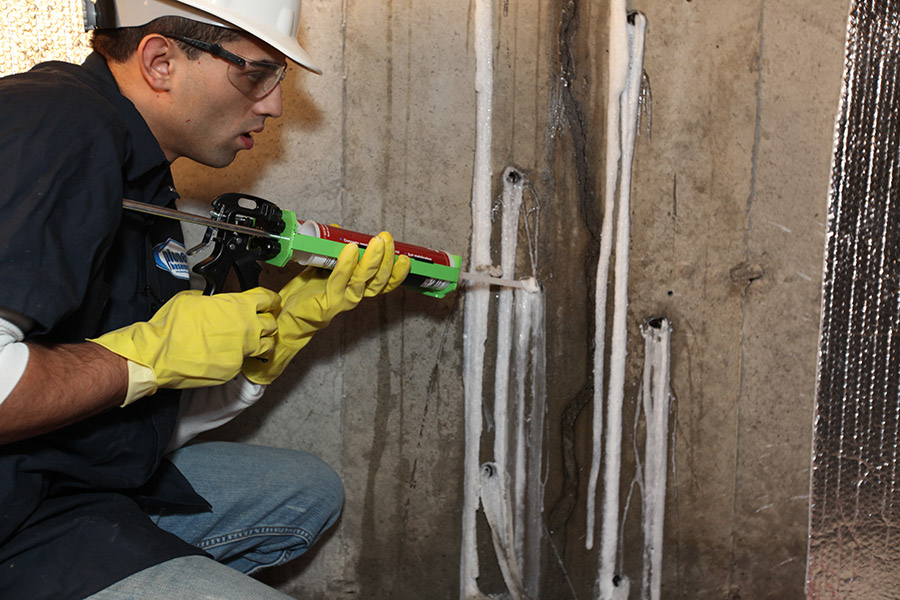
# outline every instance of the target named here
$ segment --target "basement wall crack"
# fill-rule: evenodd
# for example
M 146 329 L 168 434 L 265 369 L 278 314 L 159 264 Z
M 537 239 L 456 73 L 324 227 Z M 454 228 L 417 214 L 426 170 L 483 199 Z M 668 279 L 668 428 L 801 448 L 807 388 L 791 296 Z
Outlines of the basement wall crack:
M 735 437 L 736 441 L 731 528 L 729 578 L 729 590 L 736 591 L 737 554 L 738 516 L 738 508 L 740 485 L 741 441 L 745 368 L 746 361 L 745 348 L 747 337 L 747 311 L 751 287 L 757 278 L 749 278 L 744 286 L 741 301 L 741 329 L 739 386 L 737 402 L 737 413 Z M 744 233 L 745 264 L 751 264 L 750 236 L 752 229 L 752 209 L 755 198 L 761 137 L 763 105 L 763 59 L 765 47 L 764 41 L 766 0 L 761 0 L 758 30 L 759 43 L 756 61 L 757 76 L 756 87 L 756 108 L 754 138 L 751 156 L 751 169 L 748 195 L 745 208 L 746 222 Z

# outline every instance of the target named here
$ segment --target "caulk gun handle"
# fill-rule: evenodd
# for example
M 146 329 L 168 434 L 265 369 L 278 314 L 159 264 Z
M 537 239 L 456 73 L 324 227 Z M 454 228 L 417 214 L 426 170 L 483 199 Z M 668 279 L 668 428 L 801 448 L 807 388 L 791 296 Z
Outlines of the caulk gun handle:
M 234 268 L 241 290 L 247 290 L 258 286 L 259 275 L 262 270 L 257 261 L 260 257 L 255 253 L 247 252 L 242 246 L 240 238 L 236 238 L 225 243 L 215 243 L 212 254 L 194 267 L 193 271 L 203 276 L 206 283 L 204 294 L 208 295 L 223 292 L 229 272 Z
M 248 233 L 220 229 L 215 231 L 214 248 L 210 256 L 194 267 L 193 271 L 203 276 L 206 282 L 205 294 L 214 294 L 223 291 L 230 271 L 234 269 L 241 289 L 246 290 L 257 287 L 261 270 L 258 261 L 271 259 L 282 251 L 279 242 L 265 237 L 266 232 L 276 232 L 286 228 L 282 218 L 282 210 L 272 203 L 264 199 L 244 194 L 230 193 L 219 196 L 212 203 L 213 212 L 217 218 L 231 224 L 250 225 L 261 229 L 259 236 Z

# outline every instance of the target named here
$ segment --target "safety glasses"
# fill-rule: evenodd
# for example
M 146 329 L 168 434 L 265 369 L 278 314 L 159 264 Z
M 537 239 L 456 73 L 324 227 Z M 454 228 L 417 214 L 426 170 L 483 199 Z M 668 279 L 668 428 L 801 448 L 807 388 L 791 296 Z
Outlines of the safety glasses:
M 258 61 L 249 59 L 225 50 L 220 44 L 207 42 L 172 34 L 161 34 L 166 37 L 174 39 L 228 61 L 227 76 L 230 82 L 239 90 L 252 99 L 260 100 L 270 93 L 285 77 L 287 70 L 287 64 L 278 64 L 267 61 Z

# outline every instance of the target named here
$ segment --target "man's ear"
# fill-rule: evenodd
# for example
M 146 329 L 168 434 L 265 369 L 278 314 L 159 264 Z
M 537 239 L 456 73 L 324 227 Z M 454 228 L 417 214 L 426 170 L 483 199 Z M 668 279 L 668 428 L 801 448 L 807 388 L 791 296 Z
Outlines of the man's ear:
M 174 42 L 158 34 L 152 34 L 142 38 L 137 51 L 137 57 L 142 76 L 151 88 L 157 91 L 170 91 L 172 82 L 173 66 L 172 62 L 178 53 Z

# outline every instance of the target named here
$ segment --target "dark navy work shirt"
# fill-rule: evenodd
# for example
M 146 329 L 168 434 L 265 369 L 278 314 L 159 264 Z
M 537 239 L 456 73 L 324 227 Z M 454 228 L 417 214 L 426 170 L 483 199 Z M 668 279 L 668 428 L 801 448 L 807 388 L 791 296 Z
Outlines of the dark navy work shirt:
M 186 272 L 157 266 L 153 253 L 182 243 L 179 223 L 121 210 L 123 198 L 172 207 L 176 198 L 169 165 L 157 141 L 132 103 L 121 95 L 103 58 L 95 53 L 81 66 L 52 62 L 0 81 L 0 305 L 35 321 L 28 340 L 51 343 L 77 342 L 138 321 L 146 321 L 170 296 L 187 287 Z M 178 392 L 162 390 L 126 408 L 116 408 L 50 434 L 0 447 L 0 599 L 81 599 L 131 574 L 174 557 L 203 553 L 151 524 L 144 509 L 206 510 L 208 506 L 163 454 L 171 437 L 177 412 Z

